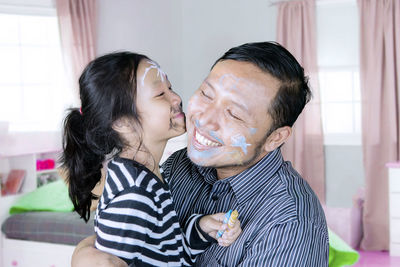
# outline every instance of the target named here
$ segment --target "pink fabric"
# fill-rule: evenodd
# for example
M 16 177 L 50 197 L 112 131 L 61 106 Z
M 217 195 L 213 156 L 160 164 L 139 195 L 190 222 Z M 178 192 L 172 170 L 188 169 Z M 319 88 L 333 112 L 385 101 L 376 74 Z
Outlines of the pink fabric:
M 97 4 L 96 0 L 57 0 L 56 2 L 62 46 L 65 60 L 71 72 L 74 85 L 77 85 L 77 81 L 84 68 L 96 55 L 96 39 L 97 17 Z
M 391 168 L 400 168 L 400 161 L 396 162 L 391 162 L 386 164 L 386 167 Z
M 315 0 L 302 0 L 300 1 L 284 2 L 278 3 L 277 41 L 290 51 L 304 68 L 306 73 L 310 78 L 310 83 L 313 94 L 311 102 L 307 104 L 304 110 L 295 123 L 292 136 L 290 138 L 282 148 L 285 159 L 291 161 L 296 169 L 310 185 L 319 198 L 322 203 L 325 203 L 325 168 L 322 125 L 321 120 L 320 98 L 318 84 L 318 75 L 316 41 L 315 6 Z
M 364 236 L 361 247 L 366 250 L 387 250 L 389 246 L 388 203 L 388 169 L 384 166 L 387 162 L 399 160 L 400 145 L 399 140 L 399 101 L 400 65 L 400 0 L 358 0 L 360 15 L 360 46 L 361 50 L 360 61 L 360 69 L 362 104 L 362 120 L 363 146 L 366 190 L 365 205 L 363 220 Z
M 353 197 L 353 204 L 351 208 L 340 208 L 323 206 L 328 226 L 335 233 L 354 249 L 358 249 L 362 238 L 362 219 L 364 200 L 365 196 L 365 192 L 364 188 L 359 188 L 358 192 Z

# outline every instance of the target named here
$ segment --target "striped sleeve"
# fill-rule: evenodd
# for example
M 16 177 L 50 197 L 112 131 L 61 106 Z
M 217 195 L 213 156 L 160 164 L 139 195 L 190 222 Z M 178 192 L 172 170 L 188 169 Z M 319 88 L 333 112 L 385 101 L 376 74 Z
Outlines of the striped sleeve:
M 199 230 L 199 224 L 198 222 L 202 216 L 203 215 L 196 214 L 192 214 L 194 215 L 190 216 L 184 227 L 183 231 L 183 235 L 185 240 L 185 244 L 190 248 L 192 252 L 189 254 L 195 254 L 195 255 L 199 254 L 204 250 L 205 250 L 210 243 L 207 239 L 203 234 L 203 232 Z
M 157 207 L 152 195 L 140 187 L 134 187 L 123 191 L 108 204 L 106 209 L 102 210 L 97 219 L 97 227 L 96 231 L 97 237 L 95 245 L 98 249 L 115 255 L 126 261 L 129 264 L 144 266 L 160 266 L 168 264 L 175 266 L 181 265 L 180 251 L 176 247 L 177 240 L 181 235 L 177 235 L 175 229 L 180 226 L 171 219 L 174 215 L 173 210 L 161 215 L 157 211 Z
M 186 265 L 191 266 L 196 262 L 196 256 L 204 252 L 204 251 L 211 243 L 209 238 L 205 237 L 203 232 L 200 230 L 198 222 L 202 216 L 198 214 L 193 214 L 188 220 L 185 225 L 182 231 L 183 239 L 183 243 L 182 241 L 184 251 L 185 263 Z
M 290 223 L 281 224 L 276 226 L 266 235 L 255 243 L 247 250 L 244 258 L 240 263 L 240 267 L 251 266 L 290 267 L 301 267 L 305 266 L 312 267 L 328 267 L 329 251 L 325 248 L 329 247 L 329 243 L 325 228 L 311 223 L 290 222 Z

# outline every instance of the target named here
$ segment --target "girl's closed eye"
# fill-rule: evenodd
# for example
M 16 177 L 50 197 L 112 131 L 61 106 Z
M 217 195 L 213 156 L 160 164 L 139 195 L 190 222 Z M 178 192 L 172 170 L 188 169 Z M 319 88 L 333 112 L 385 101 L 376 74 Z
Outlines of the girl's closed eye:
M 161 92 L 154 97 L 160 97 L 164 95 L 166 93 L 163 92 Z

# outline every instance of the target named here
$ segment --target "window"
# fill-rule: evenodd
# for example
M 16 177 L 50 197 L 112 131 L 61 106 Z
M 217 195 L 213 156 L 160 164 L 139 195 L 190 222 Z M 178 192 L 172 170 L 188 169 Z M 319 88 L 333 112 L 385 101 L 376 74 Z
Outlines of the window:
M 72 90 L 67 90 L 65 73 L 61 53 L 57 18 L 53 7 L 53 12 L 40 12 L 41 8 L 30 8 L 24 7 L 24 11 L 29 10 L 28 14 L 24 12 L 20 13 L 18 7 L 11 8 L 16 11 L 14 15 L 10 10 L 10 5 L 7 5 L 7 14 L 0 9 L 0 121 L 9 122 L 9 131 L 59 131 L 65 109 L 72 103 Z
M 326 145 L 361 145 L 361 107 L 359 75 L 359 43 L 358 10 L 355 0 L 347 0 L 343 1 L 317 2 L 317 30 L 319 77 L 321 96 L 321 108 L 324 136 Z
M 348 68 L 350 67 L 335 67 L 333 68 L 320 68 L 319 76 L 321 92 L 321 107 L 323 126 L 323 131 L 329 144 L 360 144 L 361 126 L 361 106 L 359 78 L 359 72 L 358 67 Z

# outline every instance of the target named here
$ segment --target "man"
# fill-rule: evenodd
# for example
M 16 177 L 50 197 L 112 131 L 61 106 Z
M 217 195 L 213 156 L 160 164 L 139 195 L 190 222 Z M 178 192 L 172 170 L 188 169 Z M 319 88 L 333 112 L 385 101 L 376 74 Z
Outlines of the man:
M 265 42 L 246 44 L 230 49 L 215 63 L 210 73 L 189 102 L 187 118 L 188 148 L 173 154 L 163 165 L 165 179 L 169 184 L 181 225 L 192 213 L 211 214 L 237 208 L 243 232 L 231 246 L 223 247 L 213 244 L 201 255 L 197 257 L 196 266 L 298 266 L 317 267 L 328 266 L 328 233 L 324 215 L 319 201 L 309 186 L 293 168 L 289 162 L 284 162 L 279 148 L 291 135 L 292 127 L 311 95 L 303 69 L 288 51 L 276 43 Z M 86 249 L 95 255 L 100 254 L 87 247 L 83 249 L 77 249 L 73 261 L 79 260 Z

